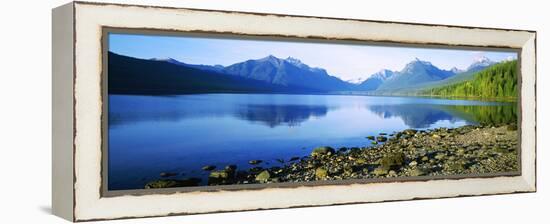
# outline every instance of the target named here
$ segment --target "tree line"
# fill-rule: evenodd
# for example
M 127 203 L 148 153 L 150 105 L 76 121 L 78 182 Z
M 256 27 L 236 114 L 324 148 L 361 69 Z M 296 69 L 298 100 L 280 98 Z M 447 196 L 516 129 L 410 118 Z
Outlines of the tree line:
M 428 89 L 423 92 L 424 95 L 439 96 L 464 97 L 495 98 L 517 98 L 517 60 L 513 60 L 497 64 L 481 71 L 474 75 L 474 79 L 461 82 L 445 86 Z

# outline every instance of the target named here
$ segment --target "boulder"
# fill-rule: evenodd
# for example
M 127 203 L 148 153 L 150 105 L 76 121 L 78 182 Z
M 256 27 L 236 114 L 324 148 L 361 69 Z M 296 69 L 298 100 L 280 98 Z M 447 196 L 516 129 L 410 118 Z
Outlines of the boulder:
M 371 173 L 377 176 L 387 175 L 389 171 L 389 169 L 385 167 L 384 167 L 381 166 L 377 168 Z
M 232 164 L 233 165 L 227 165 L 225 168 L 225 170 L 233 170 L 233 171 L 237 169 L 237 166 Z
M 202 166 L 202 170 L 209 171 L 211 171 L 215 169 L 217 167 L 212 165 L 208 165 L 203 167 Z
M 385 156 L 380 160 L 380 165 L 388 169 L 396 168 L 403 165 L 403 164 L 405 160 L 405 154 L 402 152 L 395 152 L 397 153 L 392 153 Z
M 326 169 L 321 167 L 320 167 L 315 170 L 315 175 L 318 180 L 322 180 L 326 178 L 328 175 L 328 173 Z
M 261 160 L 252 160 L 248 162 L 250 163 L 248 164 L 254 165 L 264 162 Z
M 255 180 L 259 182 L 264 183 L 268 181 L 271 175 L 269 171 L 265 170 L 261 172 L 255 177 Z
M 417 133 L 419 131 L 412 129 L 407 129 L 402 132 L 405 133 L 407 135 L 413 135 Z
M 208 180 L 208 184 L 211 185 L 227 184 L 231 183 L 234 178 L 235 172 L 235 170 L 218 170 L 216 171 L 212 171 L 209 176 Z
M 362 165 L 366 163 L 367 162 L 366 159 L 362 158 L 359 158 L 355 160 L 355 163 L 359 165 Z
M 335 153 L 335 151 L 332 147 L 325 146 L 316 148 L 311 152 L 311 156 L 314 157 L 324 155 L 331 155 Z
M 411 170 L 410 169 L 409 175 L 412 176 L 421 176 L 426 175 L 426 172 L 422 169 L 417 167 L 415 168 Z
M 183 179 L 179 180 L 175 179 L 167 179 L 157 180 L 150 182 L 145 185 L 145 189 L 166 188 L 181 187 L 198 186 L 201 181 L 201 179 L 197 178 L 189 178 L 187 179 Z
M 376 140 L 379 142 L 386 142 L 388 138 L 384 136 L 377 136 Z

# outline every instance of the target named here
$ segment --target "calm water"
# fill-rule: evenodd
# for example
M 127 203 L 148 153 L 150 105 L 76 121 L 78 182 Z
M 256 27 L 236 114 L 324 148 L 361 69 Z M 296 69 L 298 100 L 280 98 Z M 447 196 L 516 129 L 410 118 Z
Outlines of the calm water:
M 490 102 L 404 97 L 394 97 L 318 95 L 238 94 L 199 94 L 195 95 L 163 96 L 109 95 L 109 186 L 110 190 L 127 189 L 140 189 L 148 182 L 159 178 L 159 172 L 174 172 L 180 174 L 172 178 L 200 177 L 204 184 L 209 173 L 200 169 L 206 165 L 214 165 L 221 168 L 229 164 L 236 164 L 239 169 L 247 169 L 253 166 L 248 164 L 248 160 L 259 159 L 264 161 L 261 166 L 282 166 L 276 159 L 287 160 L 292 157 L 308 155 L 312 149 L 318 146 L 347 147 L 371 145 L 365 137 L 383 132 L 390 133 L 408 128 L 425 129 L 440 127 L 454 127 L 482 122 L 505 122 L 515 120 L 516 114 L 516 104 Z

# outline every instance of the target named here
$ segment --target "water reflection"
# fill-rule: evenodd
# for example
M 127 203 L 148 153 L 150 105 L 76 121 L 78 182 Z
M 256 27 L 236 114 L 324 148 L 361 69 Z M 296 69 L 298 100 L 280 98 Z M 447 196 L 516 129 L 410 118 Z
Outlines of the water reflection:
M 490 105 L 452 105 L 430 104 L 403 104 L 401 105 L 372 105 L 368 106 L 368 109 L 382 118 L 389 118 L 396 117 L 401 119 L 408 126 L 412 128 L 427 128 L 440 121 L 448 121 L 452 123 L 462 120 L 472 123 L 491 124 L 496 124 L 516 122 L 517 118 L 517 108 L 512 104 Z
M 458 119 L 443 109 L 446 105 L 430 105 L 404 104 L 402 105 L 374 105 L 368 106 L 368 109 L 379 116 L 383 118 L 389 118 L 396 117 L 401 119 L 408 126 L 412 128 L 427 128 L 432 125 L 439 121 L 447 120 L 448 121 L 454 122 Z M 472 122 L 472 120 L 468 120 L 466 121 Z
M 249 104 L 241 106 L 239 111 L 235 114 L 241 119 L 266 125 L 272 128 L 282 125 L 293 126 L 297 126 L 313 117 L 323 117 L 327 115 L 329 107 L 322 105 L 271 105 Z M 334 109 L 336 108 L 329 108 Z
M 140 122 L 173 122 L 198 118 L 231 117 L 270 127 L 285 126 L 294 127 L 313 118 L 323 118 L 331 111 L 353 108 L 353 104 L 344 104 L 350 99 L 340 101 L 326 102 L 296 100 L 296 103 L 273 98 L 259 100 L 255 98 L 245 97 L 227 97 L 223 100 L 212 101 L 211 97 L 193 96 L 156 97 L 146 96 L 110 96 L 109 124 L 112 129 L 122 125 Z M 385 102 L 357 101 L 365 113 L 372 113 L 383 119 L 400 118 L 409 128 L 427 128 L 440 121 L 448 121 L 452 123 L 459 121 L 465 121 L 471 123 L 508 123 L 517 121 L 517 107 L 511 103 L 494 104 L 480 103 L 460 104 L 456 105 L 448 102 L 442 103 L 420 100 L 416 103 L 407 103 L 393 102 L 389 103 Z

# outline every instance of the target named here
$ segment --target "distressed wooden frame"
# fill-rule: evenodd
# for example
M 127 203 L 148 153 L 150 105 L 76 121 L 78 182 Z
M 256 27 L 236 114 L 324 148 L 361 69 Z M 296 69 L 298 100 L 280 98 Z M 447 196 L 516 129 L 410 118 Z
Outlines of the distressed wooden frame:
M 536 192 L 536 95 L 536 31 L 402 23 L 329 18 L 216 11 L 130 5 L 73 2 L 53 10 L 53 67 L 53 160 L 52 201 L 54 214 L 72 221 L 79 221 L 234 211 L 373 202 L 528 192 Z M 102 190 L 103 129 L 105 117 L 103 106 L 104 83 L 102 78 L 104 61 L 102 39 L 105 28 L 114 29 L 118 28 L 176 32 L 199 32 L 270 37 L 400 44 L 418 44 L 436 46 L 478 48 L 498 48 L 515 49 L 520 52 L 520 99 L 521 173 L 513 175 L 467 178 L 415 179 L 409 180 L 395 179 L 390 181 L 335 184 L 320 184 L 285 187 L 272 186 L 254 189 L 219 189 L 215 191 L 196 191 L 190 192 L 176 191 L 110 195 Z

